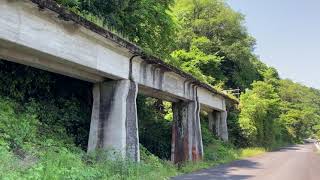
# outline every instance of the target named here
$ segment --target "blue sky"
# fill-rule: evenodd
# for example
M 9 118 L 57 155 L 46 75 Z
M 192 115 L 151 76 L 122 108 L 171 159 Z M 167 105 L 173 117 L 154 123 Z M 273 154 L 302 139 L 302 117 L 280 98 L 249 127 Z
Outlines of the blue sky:
M 267 64 L 278 69 L 281 77 L 290 79 L 312 87 L 320 89 L 320 0 L 227 0 L 228 4 L 235 10 L 240 12 L 246 16 L 246 25 L 250 34 L 257 39 L 257 44 L 255 53 L 259 55 L 261 60 Z

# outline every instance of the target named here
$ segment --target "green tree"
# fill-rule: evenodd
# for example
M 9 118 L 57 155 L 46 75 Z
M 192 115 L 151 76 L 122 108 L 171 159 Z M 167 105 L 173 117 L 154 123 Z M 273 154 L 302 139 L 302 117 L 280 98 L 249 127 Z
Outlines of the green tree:
M 320 107 L 320 101 L 319 90 L 315 90 L 289 80 L 281 80 L 279 84 L 279 94 L 282 100 L 282 114 L 280 118 L 285 125 L 290 136 L 294 141 L 300 141 L 304 138 L 307 138 L 314 135 L 318 134 L 318 126 L 320 122 L 320 113 L 317 111 Z
M 251 145 L 256 145 L 268 147 L 272 146 L 275 142 L 276 133 L 275 123 L 278 119 L 280 112 L 280 99 L 273 85 L 267 83 L 262 81 L 252 83 L 252 90 L 248 90 L 246 93 L 241 96 L 240 110 L 241 110 L 239 122 L 243 132 L 244 136 L 248 138 Z
M 172 64 L 193 75 L 200 80 L 206 83 L 214 85 L 216 80 L 213 78 L 217 76 L 210 76 L 213 74 L 221 75 L 218 67 L 219 67 L 221 60 L 221 58 L 215 55 L 207 54 L 205 52 L 209 47 L 210 49 L 210 40 L 205 37 L 194 38 L 192 44 L 189 50 L 187 51 L 183 49 L 174 51 L 171 55 L 173 57 L 168 61 Z
M 208 39 L 209 46 L 203 52 L 209 55 L 215 55 L 222 58 L 220 62 L 216 65 L 223 75 L 224 76 L 218 75 L 213 71 L 203 71 L 203 74 L 210 76 L 218 80 L 225 82 L 227 87 L 240 87 L 243 89 L 249 87 L 252 82 L 259 79 L 259 74 L 255 65 L 255 61 L 258 61 L 255 55 L 252 53 L 255 43 L 254 39 L 248 34 L 246 29 L 243 24 L 244 19 L 243 15 L 232 10 L 224 1 L 218 0 L 177 0 L 176 4 L 173 8 L 173 14 L 178 24 L 178 35 L 176 42 L 179 49 L 190 50 L 194 44 L 195 39 L 204 37 Z

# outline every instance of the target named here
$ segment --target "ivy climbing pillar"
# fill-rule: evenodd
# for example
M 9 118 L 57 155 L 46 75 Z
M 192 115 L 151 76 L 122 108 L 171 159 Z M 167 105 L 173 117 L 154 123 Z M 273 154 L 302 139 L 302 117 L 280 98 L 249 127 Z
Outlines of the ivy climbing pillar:
M 171 159 L 174 163 L 178 163 L 186 161 L 196 161 L 202 159 L 203 153 L 203 148 L 201 132 L 200 119 L 200 105 L 198 101 L 197 96 L 195 96 L 195 100 L 186 102 L 184 101 L 173 103 L 173 114 L 172 137 L 172 142 Z
M 123 158 L 127 157 L 135 161 L 140 161 L 139 148 L 138 128 L 137 119 L 137 111 L 136 102 L 138 87 L 136 83 L 129 80 L 120 80 L 118 81 L 109 81 L 95 84 L 93 88 L 93 104 L 88 147 L 88 153 L 98 149 L 117 151 Z

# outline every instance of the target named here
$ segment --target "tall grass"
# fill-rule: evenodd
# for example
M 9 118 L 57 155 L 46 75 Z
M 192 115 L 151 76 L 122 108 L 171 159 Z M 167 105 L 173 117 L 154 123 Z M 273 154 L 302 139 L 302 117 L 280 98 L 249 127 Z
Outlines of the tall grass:
M 243 158 L 255 156 L 263 154 L 267 151 L 266 150 L 265 148 L 257 147 L 251 147 L 247 148 L 239 149 L 240 158 Z
M 256 155 L 264 152 L 262 148 L 237 149 L 233 146 L 212 138 L 206 140 L 205 155 L 204 160 L 196 163 L 190 162 L 177 166 L 168 161 L 162 160 L 152 154 L 145 148 L 141 145 L 141 162 L 137 163 L 112 156 L 105 152 L 98 152 L 94 154 L 88 154 L 68 139 L 68 135 L 64 130 L 57 133 L 44 129 L 44 122 L 39 121 L 37 113 L 34 109 L 40 107 L 35 104 L 29 104 L 27 109 L 12 100 L 0 97 L 0 179 L 11 180 L 27 179 L 36 180 L 68 180 L 107 179 L 122 180 L 126 179 L 131 180 L 169 179 L 170 177 L 225 163 L 244 157 Z M 45 130 L 46 136 L 40 133 Z
M 141 158 L 141 162 L 137 163 L 127 160 L 123 160 L 119 158 L 114 158 L 110 159 L 107 155 L 105 156 L 88 155 L 83 152 L 78 152 L 72 151 L 66 148 L 60 147 L 48 149 L 40 153 L 37 157 L 31 158 L 33 161 L 28 160 L 26 157 L 20 157 L 6 149 L 2 147 L 0 149 L 0 179 L 34 179 L 49 180 L 72 179 L 112 179 L 116 180 L 123 179 L 133 180 L 140 179 L 144 180 L 155 179 L 168 179 L 179 174 L 192 172 L 201 169 L 212 167 L 220 164 L 225 163 L 241 158 L 257 155 L 265 152 L 264 149 L 258 148 L 252 148 L 237 150 L 224 145 L 222 143 L 206 147 L 206 155 L 204 160 L 196 163 L 188 162 L 179 166 L 173 165 L 171 162 L 162 160 L 152 154 L 142 147 Z

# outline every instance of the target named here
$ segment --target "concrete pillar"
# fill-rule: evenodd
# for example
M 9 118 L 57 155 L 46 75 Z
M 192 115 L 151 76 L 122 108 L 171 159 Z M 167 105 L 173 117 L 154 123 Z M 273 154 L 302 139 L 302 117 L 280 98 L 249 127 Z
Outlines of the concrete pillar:
M 202 159 L 203 153 L 203 148 L 201 132 L 200 119 L 200 113 L 199 115 L 200 109 L 199 102 L 196 100 L 189 102 L 181 102 L 173 103 L 173 115 L 172 138 L 172 142 L 171 159 L 174 163 L 178 163 L 183 162 L 189 160 L 189 161 L 193 160 L 194 161 Z
M 213 132 L 220 138 L 224 141 L 228 141 L 228 136 L 227 119 L 227 111 L 213 111 L 208 113 L 209 129 Z
M 215 132 L 214 127 L 215 129 L 215 120 L 214 113 L 213 112 L 209 112 L 208 115 L 208 125 L 209 129 L 211 132 Z
M 220 125 L 220 129 L 219 131 L 221 139 L 226 142 L 227 140 L 228 142 L 228 134 L 227 119 L 227 111 L 223 111 L 219 113 L 221 114 L 220 118 L 221 116 Z
M 109 81 L 95 84 L 93 88 L 93 105 L 89 137 L 88 146 L 88 153 L 98 149 L 113 150 L 119 152 L 120 156 L 124 158 L 127 157 L 133 160 L 140 161 L 137 116 L 136 98 L 137 96 L 138 87 L 136 83 L 129 80 L 121 80 L 117 81 Z
M 214 113 L 215 121 L 215 132 L 217 136 L 221 138 L 221 113 L 217 111 L 212 112 Z

